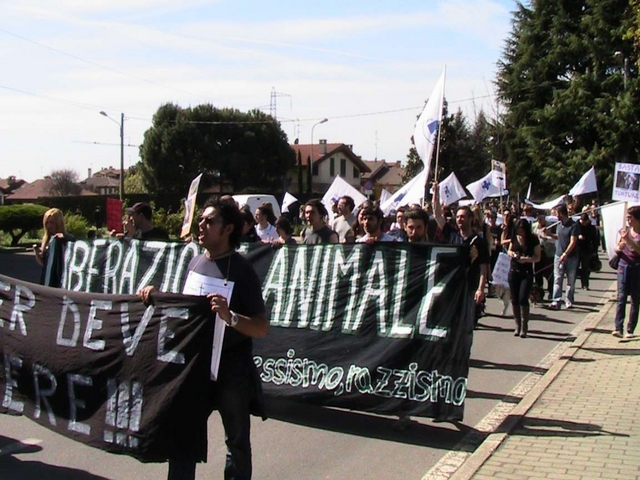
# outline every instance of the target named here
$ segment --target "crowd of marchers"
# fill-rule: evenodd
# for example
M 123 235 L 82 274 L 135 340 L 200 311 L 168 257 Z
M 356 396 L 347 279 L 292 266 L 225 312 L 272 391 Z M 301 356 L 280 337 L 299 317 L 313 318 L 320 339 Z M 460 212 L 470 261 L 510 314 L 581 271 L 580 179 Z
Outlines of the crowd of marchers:
M 344 196 L 333 202 L 331 216 L 321 200 L 312 200 L 301 206 L 298 220 L 305 225 L 299 240 L 304 244 L 338 243 L 423 242 L 471 245 L 471 260 L 468 277 L 476 305 L 476 323 L 483 314 L 487 295 L 496 293 L 491 287 L 492 273 L 501 252 L 509 257 L 508 289 L 500 294 L 509 297 L 515 321 L 514 334 L 523 338 L 528 337 L 531 301 L 545 303 L 550 309 L 574 308 L 576 283 L 580 279 L 582 289 L 589 290 L 591 272 L 599 269 L 598 252 L 604 245 L 598 201 L 580 207 L 577 197 L 548 211 L 536 211 L 533 206 L 523 203 L 505 202 L 495 199 L 471 206 L 444 206 L 437 197 L 438 187 L 434 184 L 432 200 L 424 205 L 414 204 L 402 205 L 386 216 L 375 201 L 368 201 L 356 206 L 352 197 Z M 275 219 L 267 204 L 255 211 L 254 218 L 246 211 L 245 239 L 272 243 L 276 246 L 293 243 L 291 222 L 286 218 Z
M 532 206 L 504 203 L 494 200 L 482 205 L 450 207 L 442 205 L 437 197 L 438 187 L 434 184 L 432 203 L 400 206 L 391 217 L 385 216 L 376 202 L 366 202 L 357 207 L 349 196 L 341 197 L 332 208 L 333 220 L 329 222 L 329 213 L 321 200 L 311 200 L 301 207 L 299 221 L 306 225 L 299 240 L 305 244 L 326 244 L 344 242 L 372 244 L 379 242 L 446 243 L 469 246 L 468 285 L 476 306 L 476 323 L 483 313 L 486 295 L 489 291 L 494 266 L 502 253 L 509 258 L 508 290 L 515 323 L 514 334 L 525 339 L 528 335 L 530 299 L 533 291 L 548 292 L 548 307 L 554 309 L 574 307 L 576 278 L 580 278 L 583 289 L 588 289 L 591 269 L 598 269 L 598 249 L 604 246 L 597 201 L 578 209 L 577 201 L 557 206 L 549 212 L 536 212 Z M 262 337 L 267 333 L 269 322 L 258 278 L 250 264 L 236 251 L 241 242 L 265 242 L 277 247 L 297 244 L 291 221 L 286 217 L 276 218 L 270 204 L 263 204 L 254 212 L 237 204 L 232 197 L 214 198 L 208 201 L 198 219 L 197 241 L 205 251 L 191 261 L 188 270 L 196 278 L 214 278 L 236 283 L 230 299 L 214 291 L 208 294 L 212 312 L 228 325 L 223 344 L 218 377 L 209 384 L 209 397 L 201 400 L 220 413 L 224 425 L 227 450 L 224 478 L 250 479 L 252 475 L 252 457 L 250 439 L 250 414 L 264 415 L 260 383 L 252 358 L 252 338 Z M 616 246 L 618 288 L 615 337 L 632 337 L 637 323 L 640 303 L 640 207 L 630 207 L 627 213 L 626 225 L 620 232 Z M 112 232 L 113 237 L 143 240 L 167 240 L 166 232 L 154 226 L 151 206 L 140 203 L 127 209 L 123 235 Z M 51 241 L 54 237 L 64 243 L 74 240 L 66 231 L 63 214 L 55 208 L 44 214 L 42 243 L 34 248 L 37 262 L 47 266 Z M 170 459 L 167 478 L 171 480 L 194 479 L 197 459 L 184 452 Z M 137 292 L 145 303 L 153 302 L 154 286 L 150 285 Z M 626 301 L 631 296 L 631 308 L 625 332 L 624 326 Z

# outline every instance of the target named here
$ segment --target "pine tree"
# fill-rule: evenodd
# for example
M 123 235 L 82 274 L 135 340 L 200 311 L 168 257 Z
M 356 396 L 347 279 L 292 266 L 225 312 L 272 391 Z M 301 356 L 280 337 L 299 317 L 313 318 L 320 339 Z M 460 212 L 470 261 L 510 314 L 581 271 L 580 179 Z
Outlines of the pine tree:
M 500 99 L 506 110 L 496 127 L 496 150 L 504 155 L 512 188 L 522 192 L 531 181 L 538 197 L 549 197 L 566 192 L 591 166 L 595 166 L 600 182 L 600 191 L 609 194 L 615 162 L 637 162 L 640 144 L 640 110 L 638 102 L 635 55 L 631 40 L 624 37 L 632 25 L 628 0 L 578 0 L 570 2 L 555 0 L 532 0 L 530 8 L 520 4 L 514 15 L 513 28 L 498 66 L 497 85 Z

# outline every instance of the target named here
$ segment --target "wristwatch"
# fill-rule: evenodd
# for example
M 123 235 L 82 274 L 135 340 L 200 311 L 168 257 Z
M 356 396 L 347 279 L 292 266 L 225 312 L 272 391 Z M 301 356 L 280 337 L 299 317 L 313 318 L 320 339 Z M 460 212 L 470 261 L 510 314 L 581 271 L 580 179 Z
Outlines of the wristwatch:
M 238 324 L 239 320 L 239 319 L 238 315 L 234 312 L 230 310 L 231 316 L 230 320 L 228 323 L 229 326 L 233 328 L 234 327 Z

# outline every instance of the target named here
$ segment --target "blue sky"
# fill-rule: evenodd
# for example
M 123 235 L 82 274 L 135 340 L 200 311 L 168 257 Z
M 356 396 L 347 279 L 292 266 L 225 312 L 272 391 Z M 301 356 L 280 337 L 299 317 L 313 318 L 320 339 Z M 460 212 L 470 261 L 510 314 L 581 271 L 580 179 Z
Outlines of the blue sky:
M 324 117 L 330 120 L 314 129 L 314 144 L 320 139 L 353 145 L 354 152 L 366 160 L 404 161 L 409 149 L 414 122 L 446 64 L 447 74 L 445 93 L 451 109 L 461 108 L 471 119 L 480 108 L 493 117 L 496 109 L 492 83 L 516 3 L 512 0 L 386 1 L 315 2 L 227 0 L 212 1 L 136 0 L 25 0 L 4 5 L 0 13 L 0 178 L 12 175 L 32 181 L 58 169 L 73 169 L 84 179 L 88 170 L 119 165 L 119 126 L 99 114 L 102 109 L 118 122 L 124 112 L 124 143 L 139 146 L 157 108 L 168 101 L 187 107 L 203 103 L 246 110 L 260 108 L 269 113 L 272 88 L 277 92 L 277 116 L 291 142 L 310 143 L 312 126 Z M 137 147 L 125 147 L 125 166 L 139 161 Z

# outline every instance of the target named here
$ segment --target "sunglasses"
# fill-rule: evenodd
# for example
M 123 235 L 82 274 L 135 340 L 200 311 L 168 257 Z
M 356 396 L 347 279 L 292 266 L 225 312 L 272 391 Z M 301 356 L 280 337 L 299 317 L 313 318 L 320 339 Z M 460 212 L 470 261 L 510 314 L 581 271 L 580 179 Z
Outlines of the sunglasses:
M 198 219 L 198 223 L 204 222 L 207 226 L 209 226 L 216 223 L 222 223 L 222 218 L 218 216 L 210 215 L 212 216 L 200 216 Z

